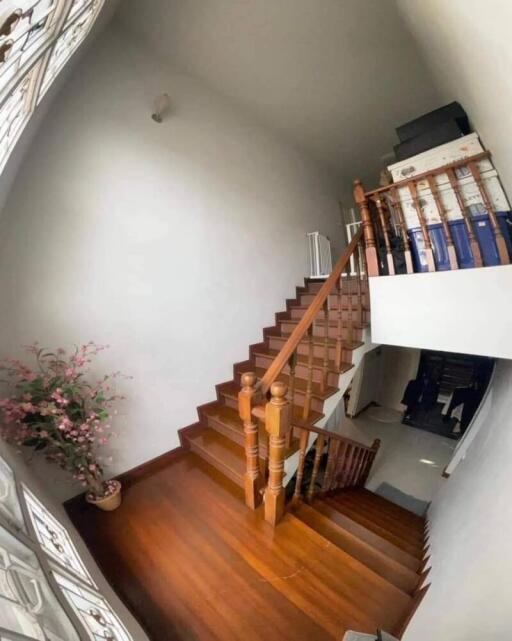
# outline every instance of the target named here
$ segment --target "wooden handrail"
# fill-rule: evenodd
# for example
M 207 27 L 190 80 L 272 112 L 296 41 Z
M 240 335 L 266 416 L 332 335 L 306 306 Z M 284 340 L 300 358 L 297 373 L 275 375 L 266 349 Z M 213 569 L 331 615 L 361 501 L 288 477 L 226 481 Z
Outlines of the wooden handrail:
M 297 419 L 292 420 L 292 427 L 300 429 L 304 429 L 319 435 L 323 435 L 326 437 L 347 443 L 362 448 L 371 449 L 371 446 L 367 446 L 359 442 L 344 436 L 338 433 L 325 428 L 319 427 L 307 422 Z
M 261 392 L 265 394 L 287 364 L 292 355 L 310 327 L 336 284 L 355 250 L 362 236 L 362 229 L 359 229 L 354 237 L 336 264 L 333 270 L 320 289 L 306 312 L 261 379 Z
M 484 263 L 483 241 L 479 233 L 470 207 L 474 201 L 467 202 L 465 185 L 476 187 L 489 220 L 495 243 L 495 257 L 487 258 L 489 264 L 510 264 L 509 243 L 501 228 L 493 200 L 491 188 L 499 184 L 486 181 L 478 162 L 491 157 L 490 151 L 486 150 L 419 173 L 412 171 L 410 176 L 367 192 L 358 179 L 354 183 L 354 199 L 360 210 L 364 231 L 366 260 L 370 277 L 395 273 L 395 263 L 401 265 L 405 262 L 405 271 L 411 274 L 414 270 L 410 246 L 415 246 L 416 270 L 430 272 L 461 267 L 482 267 Z M 451 221 L 447 215 L 454 199 L 458 205 L 466 236 L 452 235 Z M 406 206 L 418 218 L 419 232 L 415 231 L 409 240 L 405 212 Z M 390 238 L 393 229 L 385 215 L 386 202 L 391 204 L 390 214 L 398 233 L 393 233 L 393 245 Z M 435 222 L 440 219 L 441 227 L 439 232 L 429 222 L 426 212 L 438 213 Z M 455 171 L 463 166 L 468 169 L 467 180 L 461 179 Z M 436 179 L 440 176 L 446 176 L 446 189 L 440 189 Z M 470 251 L 470 257 L 465 249 L 468 244 Z M 399 246 L 401 240 L 403 247 Z
M 447 169 L 454 169 L 469 165 L 469 163 L 476 162 L 491 157 L 491 151 L 485 151 L 435 168 L 396 182 L 394 182 L 390 185 L 377 188 L 377 189 L 365 192 L 366 197 L 370 198 L 389 191 L 391 187 L 399 189 L 399 188 L 408 186 L 412 179 L 417 182 L 427 178 L 432 175 L 437 175 L 445 173 Z

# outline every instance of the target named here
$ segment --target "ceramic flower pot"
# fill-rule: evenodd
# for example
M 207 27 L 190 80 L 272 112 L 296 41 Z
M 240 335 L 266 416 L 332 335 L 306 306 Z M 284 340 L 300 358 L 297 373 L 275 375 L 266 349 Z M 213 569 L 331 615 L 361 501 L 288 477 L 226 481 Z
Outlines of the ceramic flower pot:
M 111 487 L 111 490 L 107 496 L 99 498 L 90 493 L 86 493 L 86 501 L 104 511 L 112 511 L 116 509 L 120 506 L 122 497 L 121 492 L 122 487 L 120 482 L 116 480 L 112 480 L 108 482 Z

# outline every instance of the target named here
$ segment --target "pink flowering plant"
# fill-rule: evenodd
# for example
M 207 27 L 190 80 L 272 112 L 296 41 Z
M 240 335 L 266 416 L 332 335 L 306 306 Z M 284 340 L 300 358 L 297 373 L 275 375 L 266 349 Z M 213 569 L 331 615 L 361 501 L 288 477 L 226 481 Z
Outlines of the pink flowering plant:
M 0 362 L 0 370 L 4 375 L 9 395 L 0 400 L 0 409 L 3 415 L 3 423 L 0 427 L 0 433 L 6 441 L 19 447 L 23 446 L 44 454 L 46 458 L 72 474 L 88 491 L 91 498 L 102 498 L 111 494 L 115 488 L 115 483 L 103 479 L 102 458 L 98 454 L 99 447 L 107 444 L 111 436 L 110 423 L 114 405 L 124 397 L 114 392 L 113 380 L 120 376 L 119 372 L 105 376 L 91 383 L 88 376 L 88 368 L 93 359 L 107 347 L 91 342 L 75 348 L 70 354 L 62 348 L 52 351 L 39 347 L 37 343 L 24 348 L 34 361 L 32 365 L 28 365 L 17 359 L 5 359 Z

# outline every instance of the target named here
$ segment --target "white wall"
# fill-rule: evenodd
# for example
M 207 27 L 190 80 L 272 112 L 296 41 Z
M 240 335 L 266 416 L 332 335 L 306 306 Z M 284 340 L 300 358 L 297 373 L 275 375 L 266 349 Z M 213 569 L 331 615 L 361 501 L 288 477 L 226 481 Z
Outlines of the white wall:
M 303 155 L 251 121 L 240 110 L 189 77 L 176 72 L 110 26 L 77 69 L 50 112 L 24 163 L 3 214 L 0 230 L 0 293 L 3 315 L 0 331 L 0 354 L 12 353 L 18 345 L 37 340 L 47 345 L 93 340 L 112 345 L 100 367 L 124 371 L 135 378 L 124 386 L 129 399 L 116 423 L 119 433 L 112 473 L 124 471 L 178 445 L 177 429 L 196 421 L 196 405 L 215 399 L 215 384 L 232 378 L 232 363 L 248 358 L 248 344 L 262 340 L 262 328 L 271 324 L 306 273 L 306 232 L 317 229 L 335 239 L 339 235 L 337 189 L 329 175 Z M 172 96 L 172 114 L 160 126 L 150 119 L 152 99 L 164 90 Z
M 458 100 L 462 103 L 485 144 L 493 153 L 495 163 L 506 188 L 512 194 L 512 149 L 509 143 L 512 136 L 512 120 L 510 116 L 510 105 L 512 101 L 512 84 L 507 73 L 512 64 L 512 41 L 510 37 L 510 25 L 512 21 L 512 3 L 506 0 L 398 0 L 398 4 L 422 50 L 427 63 L 437 82 L 446 102 Z
M 484 427 L 479 431 L 466 456 L 434 500 L 429 513 L 432 569 L 428 579 L 431 587 L 404 636 L 404 641 L 430 641 L 434 639 L 445 639 L 451 641 L 480 641 L 485 638 L 494 641 L 509 641 L 511 634 L 510 605 L 512 601 L 512 557 L 509 544 L 512 539 L 512 512 L 510 508 L 510 497 L 512 493 L 512 476 L 510 462 L 512 454 L 512 364 L 508 361 L 499 361 L 493 385 L 493 405 Z
M 510 331 L 510 320 L 512 316 L 512 265 L 442 272 L 370 278 L 372 336 L 375 342 L 395 345 L 512 359 L 512 335 Z
M 376 400 L 377 404 L 402 412 L 405 408 L 401 403 L 407 383 L 412 379 L 416 378 L 421 354 L 421 350 L 387 345 L 382 345 L 382 372 L 377 391 Z

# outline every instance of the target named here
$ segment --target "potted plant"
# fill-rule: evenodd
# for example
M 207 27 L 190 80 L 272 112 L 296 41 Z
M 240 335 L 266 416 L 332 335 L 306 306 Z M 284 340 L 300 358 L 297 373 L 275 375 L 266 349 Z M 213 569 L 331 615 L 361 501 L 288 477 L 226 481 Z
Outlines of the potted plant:
M 121 503 L 121 484 L 116 480 L 105 480 L 99 449 L 108 443 L 111 434 L 109 422 L 116 402 L 124 398 L 113 391 L 113 380 L 119 376 L 119 372 L 105 376 L 91 383 L 88 376 L 88 367 L 93 358 L 107 347 L 89 343 L 76 348 L 69 354 L 62 347 L 52 352 L 35 344 L 24 348 L 34 361 L 30 366 L 20 360 L 11 358 L 0 361 L 0 371 L 4 373 L 9 395 L 0 400 L 0 407 L 3 417 L 0 433 L 6 441 L 19 447 L 24 447 L 45 455 L 46 459 L 55 463 L 68 472 L 86 488 L 86 500 L 104 510 L 109 511 L 116 509 Z

